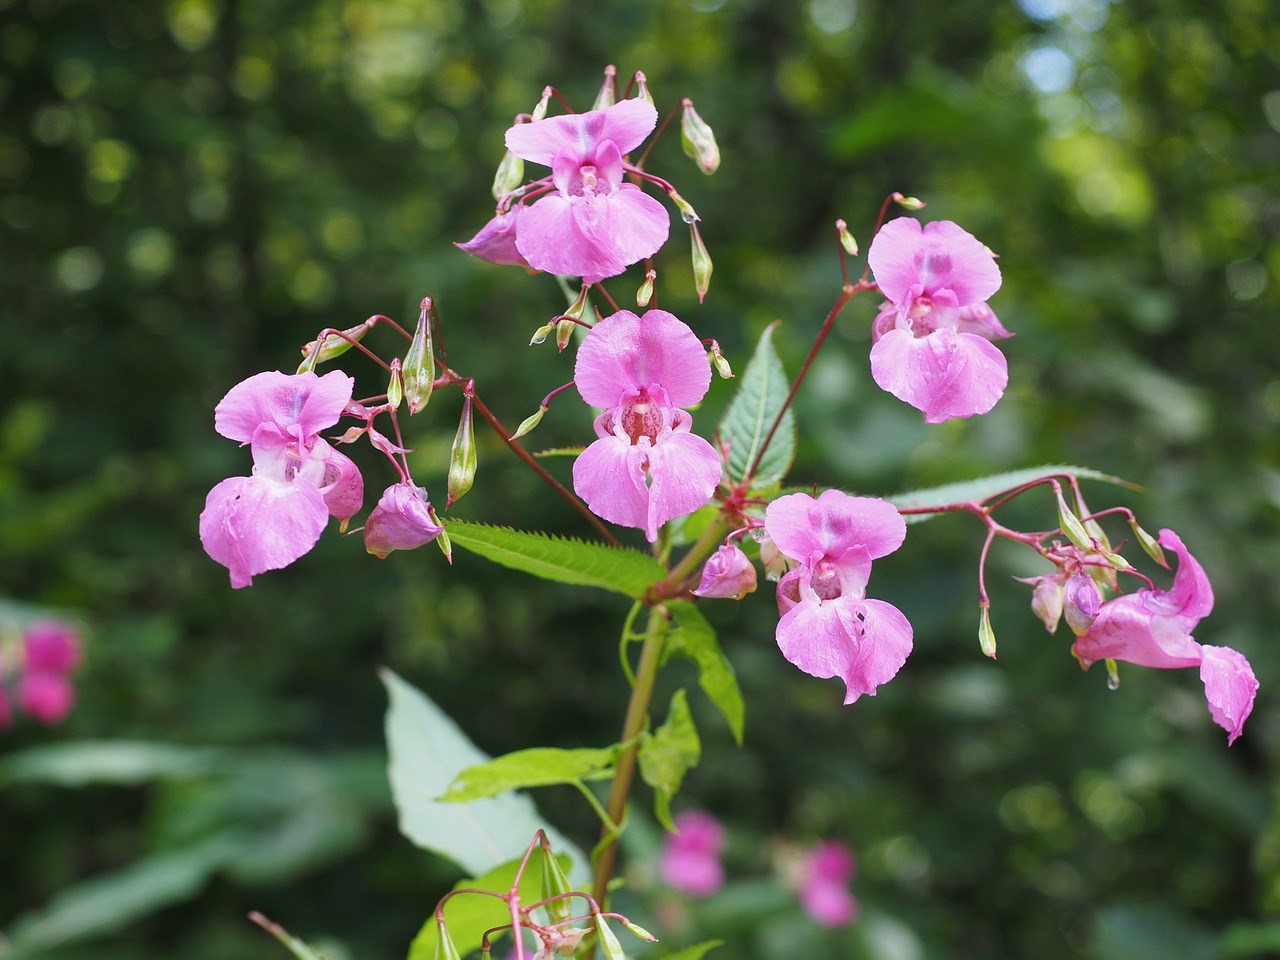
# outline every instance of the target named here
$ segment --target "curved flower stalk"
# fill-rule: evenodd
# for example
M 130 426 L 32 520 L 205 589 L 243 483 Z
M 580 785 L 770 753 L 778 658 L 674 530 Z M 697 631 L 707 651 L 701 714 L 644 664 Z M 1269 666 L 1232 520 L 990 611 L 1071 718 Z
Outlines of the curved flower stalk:
M 700 402 L 710 386 L 711 372 L 708 356 L 693 331 L 671 313 L 652 309 L 641 317 L 624 310 L 596 323 L 581 344 L 575 367 L 575 383 L 585 403 L 604 410 L 594 423 L 598 438 L 576 459 L 573 469 L 574 489 L 597 515 L 611 522 L 641 528 L 651 542 L 656 540 L 658 528 L 669 520 L 691 513 L 710 501 L 723 474 L 719 458 L 708 441 L 689 432 L 693 418 L 683 408 Z
M 924 412 L 927 423 L 938 423 L 954 417 L 967 417 L 988 412 L 1003 394 L 1008 379 L 1006 358 L 990 341 L 1010 336 L 984 302 L 1001 286 L 1001 276 L 992 253 L 975 238 L 951 221 L 935 221 L 922 226 L 906 216 L 889 222 L 875 235 L 867 259 L 880 290 L 887 300 L 873 324 L 872 374 L 879 387 Z
M 1253 707 L 1258 684 L 1248 660 L 1232 648 L 1198 644 L 1190 633 L 1213 608 L 1213 591 L 1204 570 L 1173 530 L 1163 529 L 1157 543 L 1176 554 L 1178 565 L 1171 590 L 1166 591 L 1151 587 L 1120 596 L 1104 603 L 1087 629 L 1076 640 L 1072 650 L 1085 670 L 1099 660 L 1119 660 L 1156 669 L 1198 667 L 1210 714 L 1216 723 L 1227 731 L 1229 744 L 1237 740 Z
M 878 687 L 894 677 L 911 652 L 913 639 L 911 624 L 897 608 L 883 601 L 865 599 L 872 561 L 896 551 L 905 538 L 905 523 L 895 507 L 880 499 L 855 497 L 830 489 L 817 498 L 804 494 L 790 494 L 773 501 L 766 510 L 765 530 L 781 552 L 799 564 L 779 580 L 777 593 L 780 618 L 775 637 L 784 657 L 805 672 L 817 677 L 840 677 L 846 685 L 846 705 L 865 694 L 874 695 Z

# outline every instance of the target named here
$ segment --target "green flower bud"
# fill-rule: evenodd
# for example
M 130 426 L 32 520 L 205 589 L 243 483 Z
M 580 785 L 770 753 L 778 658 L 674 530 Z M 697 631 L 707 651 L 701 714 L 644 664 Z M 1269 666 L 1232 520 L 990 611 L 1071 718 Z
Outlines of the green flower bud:
M 434 383 L 434 357 L 429 312 L 432 308 L 429 297 L 423 301 L 418 324 L 401 367 L 401 377 L 410 415 L 415 414 L 426 406 L 432 394 Z
M 691 100 L 686 98 L 682 101 L 681 136 L 682 146 L 686 155 L 693 159 L 704 173 L 710 175 L 716 171 L 720 163 L 720 152 L 712 129 L 700 116 L 695 109 Z
M 492 194 L 498 202 L 521 186 L 524 176 L 524 161 L 509 151 L 506 151 L 498 166 L 492 186 Z
M 463 408 L 457 432 L 452 447 L 447 482 L 447 499 L 446 506 L 450 507 L 471 489 L 477 469 L 477 455 L 474 437 L 471 396 L 466 396 L 464 400 Z
M 695 223 L 691 223 L 692 249 L 692 263 L 696 289 L 700 304 L 708 291 L 713 268 L 712 262 Z
M 995 636 L 991 624 L 989 612 L 989 606 L 983 605 L 981 609 L 981 615 L 978 635 L 981 650 L 984 655 L 992 659 L 996 658 L 997 649 Z
M 616 67 L 612 65 L 607 65 L 604 71 L 604 80 L 592 108 L 594 110 L 606 109 L 615 103 L 617 90 L 616 77 Z
M 403 390 L 400 359 L 392 359 L 390 366 L 390 377 L 387 390 L 387 401 L 393 410 L 398 409 L 402 400 Z

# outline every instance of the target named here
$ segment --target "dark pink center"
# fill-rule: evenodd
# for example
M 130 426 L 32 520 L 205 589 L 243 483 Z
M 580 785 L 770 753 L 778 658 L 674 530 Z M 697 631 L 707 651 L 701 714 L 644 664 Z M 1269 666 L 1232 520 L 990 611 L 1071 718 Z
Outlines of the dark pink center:
M 628 402 L 624 408 L 620 417 L 620 424 L 624 432 L 630 437 L 633 444 L 638 443 L 641 437 L 646 437 L 655 442 L 662 427 L 662 415 L 658 404 L 642 388 L 639 395 Z

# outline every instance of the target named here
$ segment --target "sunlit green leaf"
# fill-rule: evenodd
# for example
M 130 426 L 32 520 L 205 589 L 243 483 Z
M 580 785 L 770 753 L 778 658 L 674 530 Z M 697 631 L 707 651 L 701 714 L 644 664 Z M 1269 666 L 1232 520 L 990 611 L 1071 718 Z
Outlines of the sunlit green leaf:
M 657 730 L 642 739 L 638 755 L 639 766 L 643 779 L 655 790 L 655 813 L 658 820 L 669 830 L 675 829 L 670 816 L 670 801 L 678 791 L 686 772 L 697 764 L 700 758 L 701 745 L 687 702 L 685 692 L 682 688 L 673 695 L 666 720 Z
M 606 748 L 531 748 L 507 754 L 462 771 L 440 799 L 449 802 L 461 802 L 492 796 L 509 790 L 604 778 L 610 776 L 619 751 L 617 745 Z

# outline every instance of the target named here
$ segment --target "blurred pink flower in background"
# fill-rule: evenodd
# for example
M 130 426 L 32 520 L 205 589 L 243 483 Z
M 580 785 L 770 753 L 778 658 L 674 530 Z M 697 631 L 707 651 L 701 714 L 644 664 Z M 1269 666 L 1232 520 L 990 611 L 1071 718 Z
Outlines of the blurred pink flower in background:
M 826 927 L 844 927 L 855 921 L 858 917 L 859 905 L 847 887 L 855 874 L 855 861 L 852 849 L 838 841 L 828 840 L 818 844 L 807 852 L 801 868 L 799 898 L 803 908 L 815 922 Z
M 717 891 L 724 884 L 724 872 L 719 858 L 725 842 L 724 830 L 716 818 L 702 811 L 688 811 L 675 817 L 676 832 L 667 835 L 658 863 L 659 872 L 663 880 L 672 888 L 696 897 L 705 897 Z

